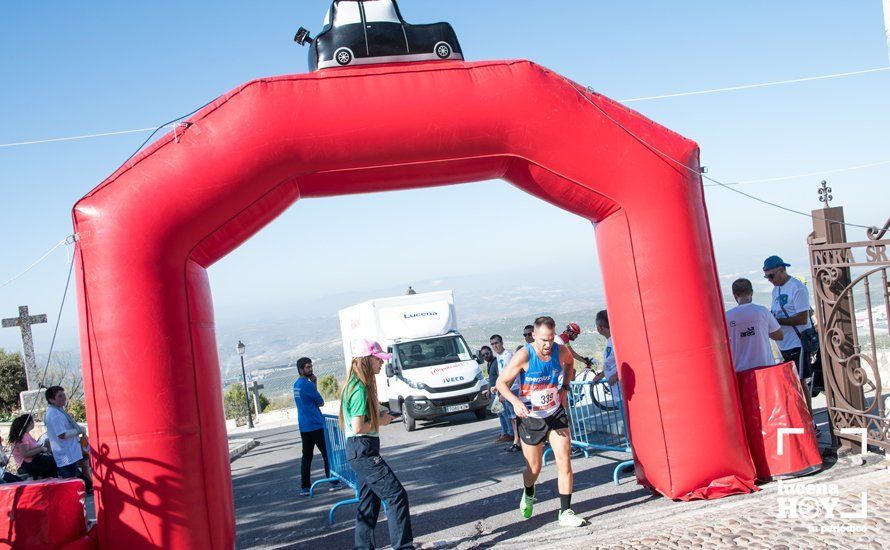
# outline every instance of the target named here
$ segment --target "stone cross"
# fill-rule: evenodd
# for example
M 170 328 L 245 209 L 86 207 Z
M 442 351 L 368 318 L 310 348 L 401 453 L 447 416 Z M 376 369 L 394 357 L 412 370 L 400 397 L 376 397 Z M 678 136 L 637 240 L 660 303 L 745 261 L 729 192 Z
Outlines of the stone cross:
M 259 390 L 264 389 L 264 385 L 259 383 L 255 380 L 253 380 L 250 388 L 253 395 L 253 401 L 255 410 L 255 414 L 257 418 L 260 413 L 259 406 Z
M 15 318 L 2 319 L 2 328 L 20 327 L 23 344 L 24 362 L 27 384 L 29 390 L 38 390 L 40 382 L 38 374 L 31 329 L 31 325 L 38 324 L 47 323 L 47 314 L 42 314 L 33 316 L 29 316 L 28 306 L 19 306 L 19 317 Z

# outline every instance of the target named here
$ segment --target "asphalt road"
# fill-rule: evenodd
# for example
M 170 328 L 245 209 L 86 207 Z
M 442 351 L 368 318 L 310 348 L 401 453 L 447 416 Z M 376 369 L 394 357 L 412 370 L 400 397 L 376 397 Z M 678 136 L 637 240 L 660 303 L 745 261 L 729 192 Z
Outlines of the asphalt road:
M 576 530 L 559 528 L 555 523 L 558 506 L 553 465 L 546 466 L 541 475 L 534 517 L 526 521 L 519 518 L 518 508 L 523 462 L 520 453 L 507 453 L 492 442 L 499 425 L 495 418 L 478 422 L 470 412 L 433 423 L 418 423 L 419 430 L 408 434 L 400 423 L 381 429 L 382 454 L 409 492 L 415 541 L 437 548 L 537 547 L 548 548 L 571 545 L 579 539 L 600 537 L 604 532 L 689 516 L 718 501 L 672 502 L 638 486 L 633 476 L 625 474 L 617 487 L 612 482 L 612 470 L 618 462 L 628 457 L 622 453 L 607 453 L 572 459 L 575 476 L 574 510 L 592 523 L 589 527 Z M 299 496 L 300 434 L 296 426 L 231 433 L 229 439 L 257 438 L 259 445 L 231 464 L 238 548 L 305 548 L 335 550 L 353 547 L 355 505 L 338 508 L 333 527 L 326 522 L 331 505 L 352 495 L 348 488 L 335 492 L 322 491 L 313 498 Z M 823 430 L 823 445 L 829 441 L 823 396 L 813 401 L 818 408 L 816 418 Z M 381 514 L 376 540 L 379 548 L 388 546 L 385 515 Z M 313 465 L 313 481 L 323 476 L 322 460 L 317 455 Z M 87 517 L 94 520 L 93 496 L 86 497 Z
M 470 413 L 431 423 L 420 423 L 417 431 L 408 434 L 400 423 L 381 430 L 382 454 L 407 489 L 411 503 L 412 523 L 416 541 L 440 547 L 486 547 L 530 535 L 548 534 L 548 538 L 572 537 L 572 533 L 556 525 L 557 498 L 554 466 L 546 466 L 541 477 L 535 514 L 530 520 L 521 520 L 517 509 L 524 463 L 521 454 L 503 452 L 505 446 L 492 443 L 499 425 L 496 419 L 479 421 Z M 327 525 L 327 512 L 336 501 L 351 497 L 349 488 L 334 492 L 323 491 L 312 498 L 299 496 L 299 433 L 295 426 L 252 433 L 261 444 L 232 464 L 238 548 L 351 548 L 353 543 L 355 505 L 338 508 L 334 526 Z M 596 457 L 574 459 L 575 489 L 574 510 L 601 526 L 607 514 L 620 522 L 621 510 L 629 506 L 673 506 L 669 502 L 636 485 L 633 476 L 625 476 L 620 487 L 611 483 L 613 466 L 627 457 L 624 453 L 608 453 Z M 384 513 L 376 531 L 378 548 L 389 544 Z M 323 475 L 321 458 L 315 457 L 313 480 Z

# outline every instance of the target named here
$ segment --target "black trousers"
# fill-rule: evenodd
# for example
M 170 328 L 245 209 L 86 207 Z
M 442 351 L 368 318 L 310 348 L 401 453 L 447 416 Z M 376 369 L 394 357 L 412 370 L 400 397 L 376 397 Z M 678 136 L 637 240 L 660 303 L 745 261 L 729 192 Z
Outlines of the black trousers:
M 326 477 L 330 477 L 330 472 L 329 461 L 326 448 L 326 444 L 323 429 L 306 432 L 300 432 L 302 441 L 301 481 L 301 486 L 304 490 L 310 488 L 311 467 L 314 454 L 314 448 L 318 447 L 323 459 Z
M 33 478 L 49 478 L 57 476 L 57 467 L 52 455 L 46 453 L 42 453 L 32 457 L 30 462 L 23 463 L 19 469 L 19 473 L 25 473 Z
M 378 437 L 351 437 L 347 439 L 346 456 L 350 465 L 356 473 L 359 485 L 359 497 L 355 533 L 355 549 L 370 550 L 376 547 L 374 533 L 382 501 L 387 505 L 387 519 L 391 547 L 395 550 L 413 549 L 413 537 L 407 492 L 388 465 L 379 454 L 380 445 Z
M 22 482 L 23 479 L 9 472 L 3 472 L 2 479 L 3 483 L 13 483 Z
M 800 364 L 801 360 L 801 346 L 787 350 L 780 350 L 784 361 L 793 361 L 799 377 L 802 380 L 811 378 L 813 374 L 809 354 L 804 354 L 803 365 Z

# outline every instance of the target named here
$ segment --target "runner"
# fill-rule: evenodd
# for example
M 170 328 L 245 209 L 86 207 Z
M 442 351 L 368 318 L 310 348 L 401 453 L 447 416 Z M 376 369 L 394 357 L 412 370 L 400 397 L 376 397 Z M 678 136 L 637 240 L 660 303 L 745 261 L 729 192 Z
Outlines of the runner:
M 581 328 L 577 323 L 571 322 L 566 327 L 565 331 L 555 337 L 554 341 L 557 345 L 564 346 L 569 349 L 574 359 L 585 364 L 585 366 L 590 367 L 595 363 L 592 359 L 582 356 L 574 350 L 571 344 L 581 333 Z
M 517 352 L 497 380 L 497 390 L 511 402 L 518 417 L 518 430 L 526 463 L 523 473 L 523 488 L 519 509 L 523 518 L 531 518 L 536 491 L 536 482 L 542 466 L 543 442 L 548 439 L 553 450 L 558 471 L 558 491 L 560 499 L 559 525 L 569 527 L 579 527 L 587 524 L 586 520 L 576 515 L 571 508 L 573 476 L 570 459 L 570 437 L 567 413 L 563 405 L 567 402 L 568 382 L 572 378 L 573 359 L 569 349 L 554 343 L 555 323 L 551 317 L 543 316 L 534 321 L 534 341 Z M 520 383 L 519 396 L 513 394 L 509 389 L 518 376 Z

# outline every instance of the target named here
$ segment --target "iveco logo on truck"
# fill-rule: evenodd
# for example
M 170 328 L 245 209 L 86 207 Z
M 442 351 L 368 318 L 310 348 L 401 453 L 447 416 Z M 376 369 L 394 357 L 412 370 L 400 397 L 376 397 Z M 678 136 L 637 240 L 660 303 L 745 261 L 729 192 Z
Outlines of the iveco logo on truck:
M 428 317 L 437 316 L 439 313 L 431 311 L 429 312 L 407 313 L 402 315 L 406 319 L 410 319 L 420 317 Z
M 464 380 L 464 376 L 459 376 L 455 377 L 445 378 L 443 380 L 444 383 L 448 383 L 459 382 Z

